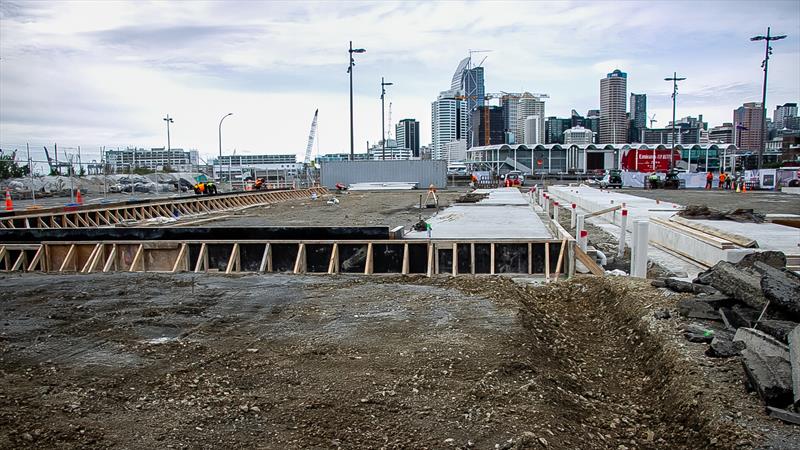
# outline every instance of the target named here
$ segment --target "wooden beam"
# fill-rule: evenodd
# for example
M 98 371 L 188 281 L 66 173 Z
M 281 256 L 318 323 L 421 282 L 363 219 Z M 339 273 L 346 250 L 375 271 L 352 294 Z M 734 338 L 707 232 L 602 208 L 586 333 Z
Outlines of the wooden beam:
M 305 272 L 305 243 L 298 243 L 298 249 L 295 262 L 293 269 L 293 273 L 298 274 Z
M 471 259 L 470 263 L 471 269 L 471 274 L 475 275 L 476 271 L 476 264 L 475 245 L 474 243 L 470 243 L 470 257 Z
M 20 250 L 20 254 L 17 258 L 12 267 L 10 270 L 13 272 L 18 270 L 22 267 L 24 270 L 24 265 L 23 265 L 26 258 L 25 251 L 26 250 Z
M 261 263 L 259 267 L 259 273 L 265 273 L 269 264 L 270 256 L 270 251 L 271 251 L 269 243 L 266 243 L 262 257 Z
M 527 246 L 528 246 L 528 274 L 532 274 L 533 273 L 532 260 L 532 250 L 533 244 L 529 242 Z
M 102 270 L 105 274 L 111 270 L 112 264 L 116 269 L 117 248 L 117 244 L 113 244 L 111 250 Z
M 135 254 L 130 267 L 129 271 L 132 272 L 137 272 L 136 267 L 139 262 L 143 259 L 144 245 L 140 244 Z M 145 268 L 143 263 L 143 268 L 142 272 Z
M 490 274 L 494 275 L 495 273 L 495 244 L 493 241 L 490 245 Z
M 589 256 L 578 247 L 574 249 L 575 251 L 576 258 L 583 263 L 592 274 L 599 276 L 604 276 L 605 274 L 604 270 Z
M 32 271 L 36 270 L 36 266 L 42 262 L 45 251 L 45 246 L 42 244 L 35 254 L 29 266 L 28 267 L 27 271 Z M 44 269 L 44 267 L 41 268 Z
M 239 251 L 239 244 L 234 242 L 232 249 L 226 268 L 225 273 L 228 274 L 232 273 L 235 269 L 238 257 Z
M 202 243 L 196 264 L 194 270 L 195 273 L 200 273 L 203 269 L 205 263 L 207 252 L 207 243 Z M 205 269 L 207 272 L 207 264 Z
M 367 246 L 367 253 L 365 267 L 364 274 L 372 274 L 373 272 L 374 257 L 373 252 L 373 244 L 371 241 Z
M 622 209 L 622 205 L 618 205 L 616 206 L 604 209 L 591 213 L 584 215 L 584 218 L 587 219 L 591 217 L 593 217 L 601 215 L 621 209 Z
M 427 262 L 426 277 L 432 277 L 434 272 L 434 258 L 435 246 L 432 242 L 428 242 L 428 249 Z
M 550 247 L 549 243 L 545 243 L 545 274 L 546 280 L 550 281 Z
M 65 268 L 71 263 L 75 256 L 76 249 L 76 245 L 72 244 L 69 248 L 67 253 L 58 271 L 59 272 L 64 272 Z
M 339 272 L 339 253 L 338 244 L 334 242 L 332 249 L 328 267 L 328 274 L 334 274 Z
M 565 238 L 561 243 L 559 255 L 556 266 L 555 271 L 553 275 L 554 280 L 557 280 L 560 273 L 567 245 L 567 241 Z
M 172 268 L 172 273 L 178 272 L 182 264 L 185 260 L 187 256 L 188 248 L 188 244 L 183 243 L 179 251 L 178 255 Z
M 103 244 L 97 243 L 94 247 L 87 260 L 84 265 L 80 271 L 82 273 L 87 273 L 94 259 L 94 258 L 102 245 Z
M 458 255 L 457 246 L 459 245 L 455 241 L 452 245 L 452 271 L 452 276 L 457 276 L 458 274 Z
M 410 265 L 409 244 L 406 242 L 403 247 L 403 256 L 401 274 L 404 275 L 408 275 L 410 270 Z
M 89 265 L 87 273 L 90 273 L 94 271 L 97 265 L 101 259 L 105 248 L 105 244 L 100 243 L 99 246 L 100 246 L 93 258 L 90 258 Z

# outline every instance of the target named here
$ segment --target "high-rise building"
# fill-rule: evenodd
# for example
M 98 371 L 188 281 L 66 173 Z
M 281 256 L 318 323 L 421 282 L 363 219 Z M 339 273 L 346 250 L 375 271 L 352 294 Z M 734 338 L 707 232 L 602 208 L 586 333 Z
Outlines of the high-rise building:
M 538 97 L 526 91 L 519 99 L 517 112 L 518 118 L 518 127 L 517 131 L 521 134 L 516 137 L 516 143 L 533 144 L 543 144 L 545 141 L 545 102 Z M 531 136 L 526 133 L 526 122 L 531 116 L 535 116 L 539 122 L 535 127 L 536 136 Z
M 585 128 L 581 126 L 575 126 L 564 131 L 563 133 L 564 137 L 563 142 L 566 145 L 574 144 L 581 145 L 587 145 L 593 143 L 593 137 L 594 133 L 589 129 Z
M 395 136 L 398 147 L 411 149 L 414 157 L 419 157 L 419 147 L 420 149 L 419 140 L 420 135 L 419 128 L 419 122 L 414 119 L 402 119 L 396 126 L 396 132 Z
M 599 143 L 604 144 L 610 143 L 615 144 L 626 143 L 628 134 L 627 125 L 626 103 L 627 97 L 627 74 L 616 69 L 600 81 L 600 128 Z
M 466 143 L 466 139 L 461 139 L 446 143 L 444 146 L 444 155 L 443 159 L 447 160 L 449 164 L 456 163 L 463 163 L 466 159 L 466 152 L 467 148 Z
M 711 128 L 709 131 L 709 142 L 715 144 L 729 144 L 733 143 L 733 136 L 734 132 L 732 123 L 723 123 L 723 125 Z
M 500 97 L 500 105 L 503 111 L 504 129 L 506 133 L 506 144 L 512 144 L 516 143 L 521 135 L 519 129 L 519 119 L 518 112 L 519 100 L 523 94 L 515 93 L 507 93 Z
M 641 136 L 642 132 L 647 126 L 646 94 L 639 94 L 631 93 L 629 106 L 630 112 L 630 121 L 629 142 L 633 143 L 637 143 L 641 141 Z
M 536 115 L 530 115 L 525 118 L 523 128 L 523 144 L 530 145 L 542 144 L 540 137 L 543 133 L 540 127 L 542 121 L 540 116 Z
M 473 146 L 481 146 L 501 144 L 505 143 L 505 139 L 503 117 L 503 109 L 499 106 L 478 106 L 472 112 L 471 121 L 473 125 L 472 132 L 472 142 Z
M 545 144 L 564 143 L 564 132 L 572 127 L 572 119 L 552 117 L 547 117 L 545 123 Z
M 470 56 L 460 62 L 455 72 L 451 82 L 451 90 L 460 90 L 466 102 L 467 120 L 467 129 L 472 130 L 471 117 L 471 113 L 476 106 L 484 106 L 485 102 L 485 94 L 484 71 L 484 67 L 471 67 L 472 61 Z M 472 145 L 468 142 L 468 148 Z
M 785 128 L 793 129 L 791 127 L 787 126 L 787 122 L 794 122 L 786 120 L 792 118 L 797 117 L 798 113 L 797 103 L 786 103 L 783 105 L 778 105 L 774 111 L 773 118 L 774 126 L 776 130 L 781 130 Z
M 760 149 L 762 140 L 763 115 L 762 106 L 761 102 L 749 102 L 734 110 L 733 115 L 735 138 L 735 145 L 741 149 L 756 151 Z
M 432 140 L 431 159 L 446 159 L 445 144 L 452 141 L 462 139 L 466 139 L 468 116 L 466 109 L 466 102 L 463 98 L 462 92 L 457 90 L 442 91 L 436 101 L 432 102 L 432 118 L 431 122 L 432 126 Z

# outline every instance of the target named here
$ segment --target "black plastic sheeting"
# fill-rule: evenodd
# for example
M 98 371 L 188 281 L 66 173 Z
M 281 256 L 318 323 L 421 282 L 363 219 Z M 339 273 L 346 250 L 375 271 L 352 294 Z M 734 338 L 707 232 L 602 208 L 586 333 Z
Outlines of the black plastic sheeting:
M 390 239 L 389 227 L 218 227 L 154 228 L 119 227 L 115 228 L 34 229 L 0 229 L 0 243 L 32 243 L 60 241 L 108 241 L 157 240 L 180 241 L 205 240 L 375 240 Z

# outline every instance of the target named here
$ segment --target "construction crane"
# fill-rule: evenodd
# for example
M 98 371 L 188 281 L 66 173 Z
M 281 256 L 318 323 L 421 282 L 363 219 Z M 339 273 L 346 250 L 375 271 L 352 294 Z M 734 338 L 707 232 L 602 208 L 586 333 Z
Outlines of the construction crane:
M 315 112 L 311 125 L 309 136 L 303 164 L 303 167 L 306 179 L 306 182 L 310 184 L 313 177 L 313 166 L 311 162 L 311 155 L 316 134 L 317 123 L 318 117 L 318 108 Z
M 654 113 L 650 118 L 649 116 L 650 127 L 652 130 L 653 124 L 653 123 L 658 121 L 655 119 L 656 115 Z

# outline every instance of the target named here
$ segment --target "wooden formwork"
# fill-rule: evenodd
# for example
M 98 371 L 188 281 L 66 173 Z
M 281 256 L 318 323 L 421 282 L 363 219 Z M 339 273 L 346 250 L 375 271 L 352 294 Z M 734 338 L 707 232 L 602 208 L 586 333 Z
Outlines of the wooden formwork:
M 0 269 L 7 271 L 29 271 L 67 273 L 125 272 L 266 273 L 275 272 L 333 274 L 341 273 L 374 274 L 472 275 L 479 274 L 518 274 L 542 276 L 549 280 L 574 275 L 574 239 L 517 240 L 421 240 L 391 239 L 387 240 L 337 240 L 206 241 L 45 242 L 41 244 L 0 246 Z
M 108 227 L 124 223 L 128 224 L 161 217 L 174 217 L 199 215 L 310 197 L 314 193 L 321 195 L 327 194 L 327 189 L 320 187 L 306 189 L 279 191 L 260 191 L 167 199 L 159 199 L 147 202 L 130 204 L 98 205 L 79 207 L 69 211 L 52 209 L 28 214 L 18 214 L 0 218 L 0 228 L 85 228 Z

